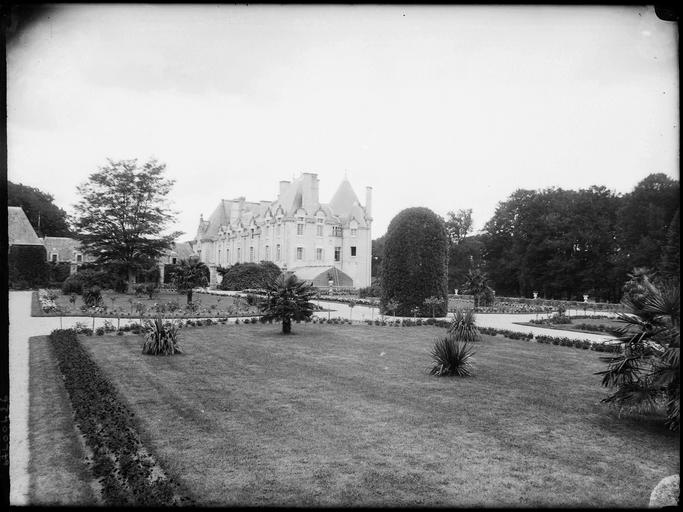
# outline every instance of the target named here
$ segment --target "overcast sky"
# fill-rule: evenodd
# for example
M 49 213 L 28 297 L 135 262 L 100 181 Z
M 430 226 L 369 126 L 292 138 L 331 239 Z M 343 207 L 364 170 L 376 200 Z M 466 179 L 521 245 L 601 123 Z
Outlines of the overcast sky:
M 677 61 L 678 33 L 674 23 L 658 20 L 652 7 L 348 6 L 329 7 L 72 5 L 58 7 L 22 32 L 8 47 L 8 179 L 52 193 L 56 203 L 70 213 L 78 185 L 109 159 L 155 158 L 167 164 L 167 174 L 177 182 L 171 194 L 183 240 L 194 237 L 200 213 L 208 216 L 221 199 L 275 200 L 279 181 L 312 171 L 320 177 L 320 201 L 328 202 L 346 173 L 362 203 L 366 186 L 373 186 L 373 239 L 383 234 L 394 215 L 410 206 L 426 206 L 444 217 L 448 210 L 472 208 L 475 227 L 480 230 L 501 202 L 518 188 L 584 188 L 597 183 L 623 194 L 653 171 L 679 178 L 679 82 Z

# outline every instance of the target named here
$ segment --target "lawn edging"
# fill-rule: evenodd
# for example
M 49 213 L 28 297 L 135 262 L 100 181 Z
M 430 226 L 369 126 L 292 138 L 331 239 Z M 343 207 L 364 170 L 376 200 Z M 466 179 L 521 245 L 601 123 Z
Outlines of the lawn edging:
M 176 487 L 180 485 L 169 478 L 142 443 L 131 413 L 119 398 L 116 390 L 79 341 L 75 330 L 54 330 L 49 337 L 55 353 L 74 412 L 75 423 L 91 452 L 90 465 L 92 471 L 101 484 L 102 499 L 106 505 L 186 505 L 194 503 L 190 497 L 178 494 Z

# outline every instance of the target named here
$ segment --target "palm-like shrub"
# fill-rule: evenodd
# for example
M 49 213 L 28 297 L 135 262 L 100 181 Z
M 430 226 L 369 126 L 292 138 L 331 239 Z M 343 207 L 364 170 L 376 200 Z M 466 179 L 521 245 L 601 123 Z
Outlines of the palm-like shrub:
M 656 287 L 646 276 L 642 276 L 640 293 L 626 296 L 621 300 L 630 312 L 618 314 L 623 326 L 615 331 L 624 350 L 619 355 L 600 358 L 609 365 L 606 370 L 596 373 L 603 376 L 602 385 L 617 390 L 602 401 L 620 408 L 620 412 L 640 412 L 653 411 L 664 407 L 666 411 L 666 425 L 673 430 L 678 430 L 680 423 L 680 287 L 678 282 L 663 283 Z
M 451 334 L 437 339 L 432 350 L 431 354 L 434 364 L 430 371 L 430 375 L 443 376 L 453 376 L 464 377 L 472 375 L 473 371 L 472 357 L 475 353 L 467 341 L 461 341 L 456 339 Z
M 143 345 L 143 354 L 156 355 L 171 355 L 183 353 L 178 343 L 178 334 L 179 330 L 177 325 L 174 321 L 166 322 L 159 316 L 151 320 L 145 321 L 145 341 Z
M 315 296 L 315 292 L 310 284 L 300 280 L 293 274 L 286 277 L 283 273 L 269 283 L 266 288 L 268 295 L 263 305 L 264 320 L 281 320 L 283 334 L 290 334 L 292 320 L 304 320 L 310 317 L 315 309 L 315 305 L 311 302 Z
M 181 260 L 179 265 L 175 269 L 172 279 L 173 284 L 179 293 L 185 293 L 187 296 L 187 304 L 192 303 L 193 288 L 207 286 L 209 279 L 209 268 L 195 256 L 185 260 Z
M 466 277 L 464 288 L 465 293 L 473 295 L 475 308 L 481 305 L 485 306 L 489 306 L 493 304 L 494 298 L 493 289 L 489 286 L 487 274 L 479 269 L 475 269 L 469 271 Z
M 448 333 L 458 341 L 469 342 L 479 341 L 481 337 L 480 333 L 475 323 L 475 315 L 473 310 L 469 309 L 465 311 L 461 309 L 455 309 L 454 317 L 448 329 Z

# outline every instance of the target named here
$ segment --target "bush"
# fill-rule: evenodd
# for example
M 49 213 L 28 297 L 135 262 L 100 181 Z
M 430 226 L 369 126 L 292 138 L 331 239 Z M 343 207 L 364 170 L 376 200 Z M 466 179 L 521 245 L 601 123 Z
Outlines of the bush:
M 260 263 L 247 262 L 249 263 L 237 263 L 227 268 L 218 268 L 217 272 L 223 276 L 222 280 L 218 288 L 222 290 L 239 290 L 263 288 L 266 287 L 267 283 L 271 282 L 282 273 L 281 269 L 272 262 L 264 261 Z
M 70 276 L 71 264 L 67 262 L 48 262 L 48 272 L 49 280 L 59 286 Z
M 174 355 L 182 352 L 178 343 L 178 330 L 177 325 L 173 322 L 164 322 L 162 318 L 159 316 L 154 319 L 145 323 L 145 341 L 142 350 L 143 354 L 154 355 Z
M 413 308 L 417 308 L 420 316 L 432 316 L 431 307 L 425 304 L 425 299 L 433 296 L 442 299 L 441 303 L 435 307 L 434 316 L 445 316 L 447 301 L 447 273 L 448 237 L 443 219 L 427 208 L 409 208 L 402 211 L 392 219 L 386 234 L 381 280 L 382 284 L 381 303 L 383 311 L 390 301 L 398 301 L 398 307 L 395 312 L 398 316 L 411 316 Z
M 94 286 L 83 290 L 83 298 L 84 304 L 88 307 L 99 307 L 102 303 L 102 299 L 101 290 L 99 286 Z
M 430 371 L 430 375 L 443 376 L 456 376 L 463 377 L 472 375 L 473 371 L 472 356 L 475 354 L 467 341 L 462 341 L 456 340 L 453 336 L 447 335 L 436 340 L 431 354 L 435 364 Z
M 479 341 L 481 337 L 475 323 L 475 316 L 473 310 L 464 311 L 458 308 L 455 312 L 454 317 L 448 329 L 448 333 L 458 341 L 469 342 Z
M 98 336 L 102 336 L 105 334 L 105 330 L 103 327 L 99 327 L 95 330 L 95 334 Z

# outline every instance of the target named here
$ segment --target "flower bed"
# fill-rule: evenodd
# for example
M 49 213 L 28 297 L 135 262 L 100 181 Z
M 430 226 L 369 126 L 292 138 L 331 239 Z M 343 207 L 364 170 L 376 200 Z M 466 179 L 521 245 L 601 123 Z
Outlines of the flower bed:
M 103 501 L 106 505 L 129 506 L 190 504 L 192 500 L 186 496 L 178 495 L 176 489 L 177 483 L 167 476 L 142 444 L 133 419 L 133 415 L 120 400 L 116 390 L 80 343 L 74 330 L 55 330 L 50 335 L 50 340 L 54 348 L 72 406 L 76 423 L 91 453 L 90 468 L 99 482 Z

